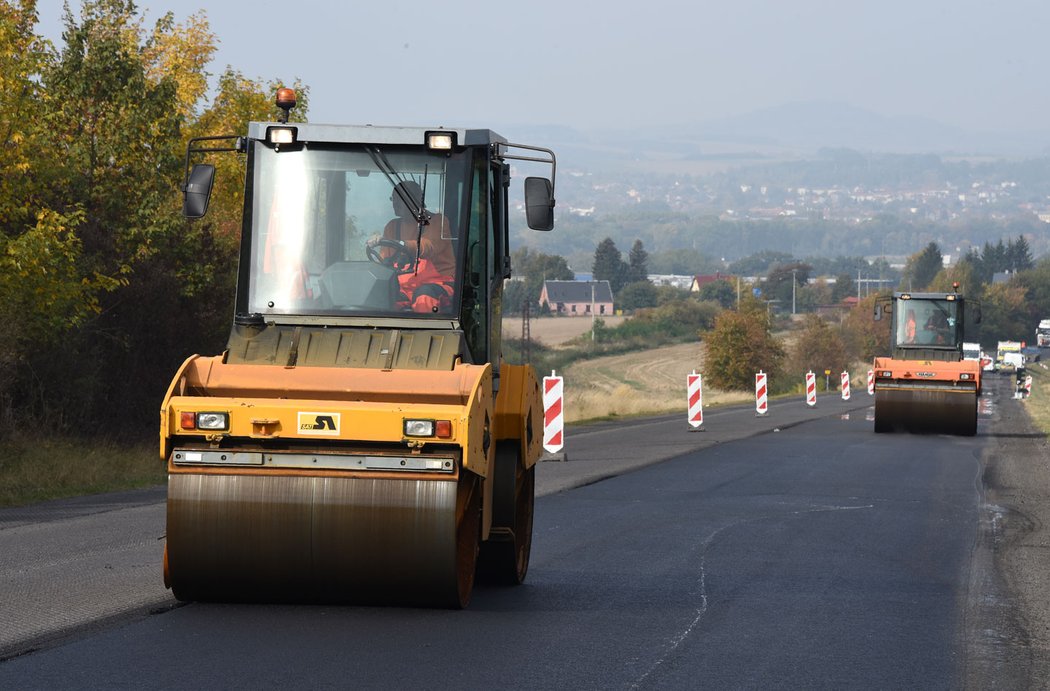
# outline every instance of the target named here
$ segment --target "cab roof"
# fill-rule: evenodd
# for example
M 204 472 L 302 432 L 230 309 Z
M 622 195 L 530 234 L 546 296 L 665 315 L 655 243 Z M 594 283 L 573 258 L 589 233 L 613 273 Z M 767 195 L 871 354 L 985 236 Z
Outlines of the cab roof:
M 492 130 L 440 127 L 420 127 L 318 124 L 307 123 L 249 122 L 248 136 L 253 139 L 265 139 L 268 128 L 293 128 L 297 130 L 296 140 L 303 142 L 319 142 L 406 145 L 424 146 L 425 142 L 425 134 L 433 132 L 448 132 L 455 133 L 458 146 L 484 146 L 494 144 L 506 144 L 507 140 Z

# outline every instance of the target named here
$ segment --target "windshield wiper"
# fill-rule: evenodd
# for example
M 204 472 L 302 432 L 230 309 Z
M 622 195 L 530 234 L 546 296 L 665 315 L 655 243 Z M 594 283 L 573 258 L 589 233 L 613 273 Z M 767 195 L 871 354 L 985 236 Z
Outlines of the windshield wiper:
M 422 190 L 422 198 L 417 205 L 410 195 L 406 193 L 400 183 L 407 181 L 409 178 L 401 175 L 390 163 L 383 152 L 377 147 L 366 146 L 365 149 L 369 154 L 376 165 L 392 185 L 394 191 L 409 210 L 415 220 L 422 226 L 428 225 L 433 215 L 425 208 L 425 197 L 427 177 L 425 169 Z
M 426 191 L 428 166 L 424 165 L 423 179 L 421 187 L 421 198 L 418 206 L 401 184 L 409 179 L 401 175 L 392 165 L 381 150 L 377 147 L 366 146 L 365 149 L 378 167 L 392 185 L 394 191 L 417 222 L 418 227 L 416 243 L 416 254 L 413 266 L 413 273 L 418 275 L 422 236 L 425 226 L 429 225 L 432 215 L 425 207 Z

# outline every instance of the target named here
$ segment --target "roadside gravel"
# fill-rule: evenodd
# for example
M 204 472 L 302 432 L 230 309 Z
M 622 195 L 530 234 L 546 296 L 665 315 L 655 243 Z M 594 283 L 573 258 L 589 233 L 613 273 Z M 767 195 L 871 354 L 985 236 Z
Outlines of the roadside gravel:
M 971 574 L 966 627 L 969 650 L 967 656 L 967 687 L 974 689 L 1033 689 L 1050 687 L 1050 448 L 1045 434 L 1036 430 L 1022 405 L 1011 397 L 1012 378 L 990 378 L 990 391 L 983 396 L 982 404 L 995 407 L 992 413 L 994 428 L 981 459 L 983 478 L 978 478 L 978 489 L 982 491 L 981 524 L 975 550 Z

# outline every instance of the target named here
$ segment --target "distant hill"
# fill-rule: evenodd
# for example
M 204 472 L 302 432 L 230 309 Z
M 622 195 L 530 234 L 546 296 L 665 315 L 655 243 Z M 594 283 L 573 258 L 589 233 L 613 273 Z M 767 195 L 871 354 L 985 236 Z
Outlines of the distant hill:
M 1039 155 L 1047 152 L 1050 142 L 1050 132 L 1034 133 L 1009 133 L 969 132 L 931 119 L 914 116 L 891 117 L 843 103 L 827 101 L 796 102 L 683 128 L 710 139 L 752 141 L 756 138 L 764 138 L 781 146 L 813 150 L 826 147 L 845 147 L 874 152 L 992 155 Z
M 790 103 L 714 120 L 656 128 L 615 131 L 599 130 L 584 131 L 562 126 L 505 126 L 506 134 L 514 141 L 545 142 L 567 158 L 586 166 L 612 164 L 618 168 L 643 167 L 651 171 L 663 162 L 671 169 L 674 161 L 722 160 L 726 161 L 807 158 L 823 148 L 849 148 L 864 152 L 913 154 L 920 153 L 966 156 L 1040 156 L 1050 154 L 1050 128 L 1041 132 L 970 132 L 926 118 L 914 116 L 888 116 L 844 103 L 828 101 L 807 101 Z

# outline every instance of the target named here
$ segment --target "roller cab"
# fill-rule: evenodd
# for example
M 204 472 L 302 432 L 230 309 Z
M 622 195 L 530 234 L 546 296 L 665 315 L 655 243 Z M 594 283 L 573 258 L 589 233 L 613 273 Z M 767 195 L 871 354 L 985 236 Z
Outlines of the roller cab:
M 235 317 L 226 349 L 221 355 L 189 357 L 175 375 L 160 410 L 160 452 L 169 473 L 164 579 L 180 600 L 360 602 L 465 607 L 476 575 L 514 585 L 526 578 L 531 544 L 535 464 L 540 454 L 542 416 L 537 378 L 531 368 L 501 362 L 501 286 L 510 273 L 508 229 L 510 158 L 550 167 L 550 178 L 527 178 L 525 203 L 529 226 L 543 231 L 552 227 L 554 156 L 549 150 L 510 143 L 489 130 L 320 125 L 280 122 L 250 124 L 247 136 L 193 140 L 187 156 L 184 215 L 194 219 L 205 215 L 215 174 L 211 164 L 190 162 L 226 151 L 245 159 L 245 191 Z
M 981 366 L 979 362 L 964 359 L 962 349 L 965 321 L 965 304 L 963 296 L 957 293 L 915 293 L 901 292 L 875 302 L 875 319 L 891 319 L 891 356 L 874 358 L 875 432 L 902 431 L 975 435 L 977 427 L 977 399 L 980 389 Z M 975 308 L 974 319 L 979 322 L 979 308 Z

